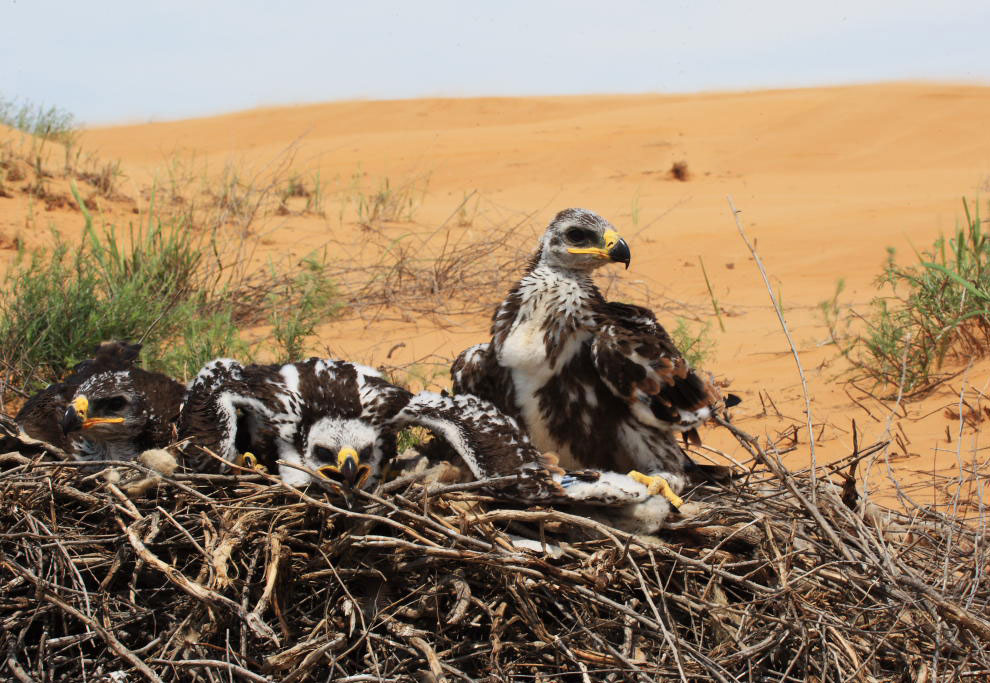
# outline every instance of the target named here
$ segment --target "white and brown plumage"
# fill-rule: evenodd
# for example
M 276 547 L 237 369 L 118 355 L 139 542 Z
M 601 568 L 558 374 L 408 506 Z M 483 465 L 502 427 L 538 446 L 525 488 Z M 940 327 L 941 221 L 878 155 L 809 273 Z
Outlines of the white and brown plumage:
M 536 450 L 512 418 L 497 410 L 491 403 L 470 395 L 456 396 L 426 392 L 414 394 L 385 380 L 372 368 L 340 360 L 312 358 L 306 361 L 281 365 L 243 365 L 231 359 L 218 359 L 206 365 L 190 385 L 179 424 L 179 435 L 231 462 L 242 462 L 246 451 L 271 470 L 279 460 L 336 479 L 344 488 L 368 486 L 380 478 L 386 464 L 396 455 L 396 435 L 404 427 L 421 426 L 447 442 L 478 479 L 506 475 L 522 475 L 512 492 L 522 502 L 560 502 L 627 507 L 629 523 L 652 531 L 655 501 L 644 485 L 623 475 L 596 472 L 566 473 L 556 466 L 555 459 Z M 312 480 L 307 472 L 283 465 L 276 466 L 283 481 L 300 487 Z M 191 455 L 188 464 L 195 469 L 209 469 L 208 460 Z
M 716 392 L 690 367 L 650 310 L 632 305 L 606 301 L 591 279 L 594 269 L 611 262 L 630 263 L 630 250 L 610 223 L 593 212 L 582 209 L 561 210 L 548 227 L 524 275 L 494 314 L 490 342 L 469 348 L 458 357 L 452 369 L 455 393 L 481 396 L 520 421 L 539 450 L 558 452 L 564 465 L 628 471 L 677 505 L 689 471 L 697 468 L 678 444 L 678 437 L 698 441 L 697 427 L 713 415 Z
M 182 384 L 160 373 L 146 371 L 136 365 L 141 345 L 120 341 L 101 343 L 92 358 L 77 364 L 69 376 L 32 396 L 14 418 L 20 427 L 28 435 L 57 446 L 79 460 L 133 460 L 144 450 L 163 447 L 171 443 L 185 388 Z

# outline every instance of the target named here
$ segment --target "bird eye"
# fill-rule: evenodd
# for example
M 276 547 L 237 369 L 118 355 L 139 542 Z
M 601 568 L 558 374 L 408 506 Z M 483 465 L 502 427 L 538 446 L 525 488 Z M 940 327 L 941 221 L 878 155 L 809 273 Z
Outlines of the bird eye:
M 585 230 L 578 228 L 571 228 L 566 231 L 565 236 L 568 241 L 575 244 L 579 244 L 590 240 L 590 234 Z
M 117 412 L 123 409 L 127 404 L 127 400 L 121 396 L 115 396 L 95 402 L 98 409 L 102 412 Z
M 314 446 L 313 453 L 315 459 L 319 462 L 332 463 L 330 464 L 336 463 L 336 456 L 331 450 L 322 446 L 318 445 Z

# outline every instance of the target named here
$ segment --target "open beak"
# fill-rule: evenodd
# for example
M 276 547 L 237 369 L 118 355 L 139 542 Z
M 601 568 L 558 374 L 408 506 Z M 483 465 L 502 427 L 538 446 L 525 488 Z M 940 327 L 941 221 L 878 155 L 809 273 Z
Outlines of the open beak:
M 88 417 L 88 410 L 89 402 L 86 396 L 79 395 L 70 403 L 62 420 L 61 425 L 64 434 L 81 429 L 85 430 L 100 424 L 111 424 L 124 422 L 124 418 L 120 417 Z
M 604 233 L 604 247 L 576 248 L 571 248 L 567 250 L 571 253 L 578 254 L 593 254 L 603 259 L 624 263 L 627 270 L 631 260 L 631 254 L 627 243 L 619 235 L 616 231 L 609 230 Z
M 353 447 L 344 447 L 338 452 L 336 465 L 326 465 L 318 469 L 319 473 L 328 478 L 338 480 L 348 488 L 362 488 L 371 473 L 371 466 L 361 463 L 359 455 Z

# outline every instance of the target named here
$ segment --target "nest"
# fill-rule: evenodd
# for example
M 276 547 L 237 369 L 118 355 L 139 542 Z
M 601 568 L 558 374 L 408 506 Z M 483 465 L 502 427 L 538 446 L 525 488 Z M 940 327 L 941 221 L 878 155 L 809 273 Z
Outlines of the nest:
M 116 466 L 121 477 L 108 477 L 57 458 L 43 444 L 0 455 L 0 679 L 26 681 L 502 681 L 700 680 L 797 681 L 977 680 L 990 675 L 986 537 L 962 521 L 928 509 L 909 516 L 866 504 L 837 469 L 789 474 L 750 437 L 736 433 L 755 458 L 745 477 L 725 486 L 698 489 L 689 496 L 698 509 L 682 516 L 658 537 L 634 537 L 568 511 L 513 506 L 497 481 L 427 485 L 417 473 L 345 502 L 331 487 L 294 490 L 271 476 L 239 470 L 229 475 L 160 474 L 136 462 Z M 880 445 L 850 455 L 843 468 L 877 451 Z

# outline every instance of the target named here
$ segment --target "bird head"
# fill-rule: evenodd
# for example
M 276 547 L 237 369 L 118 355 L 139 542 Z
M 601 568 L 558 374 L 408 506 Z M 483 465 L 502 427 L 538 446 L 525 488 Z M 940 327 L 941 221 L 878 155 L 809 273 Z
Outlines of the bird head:
M 321 418 L 314 423 L 308 432 L 303 459 L 304 464 L 335 483 L 346 492 L 350 490 L 363 488 L 368 482 L 377 479 L 381 469 L 382 451 L 377 445 L 379 434 L 373 426 L 359 419 Z
M 586 209 L 572 208 L 559 212 L 548 227 L 542 239 L 540 261 L 551 267 L 577 271 L 590 271 L 602 265 L 613 262 L 624 263 L 628 269 L 631 257 L 628 245 L 619 235 L 612 224 L 597 214 Z
M 62 431 L 68 436 L 77 436 L 92 443 L 107 442 L 127 442 L 135 439 L 142 430 L 149 416 L 141 394 L 137 392 L 126 371 L 101 373 L 94 375 L 81 384 L 70 401 L 61 422 Z

